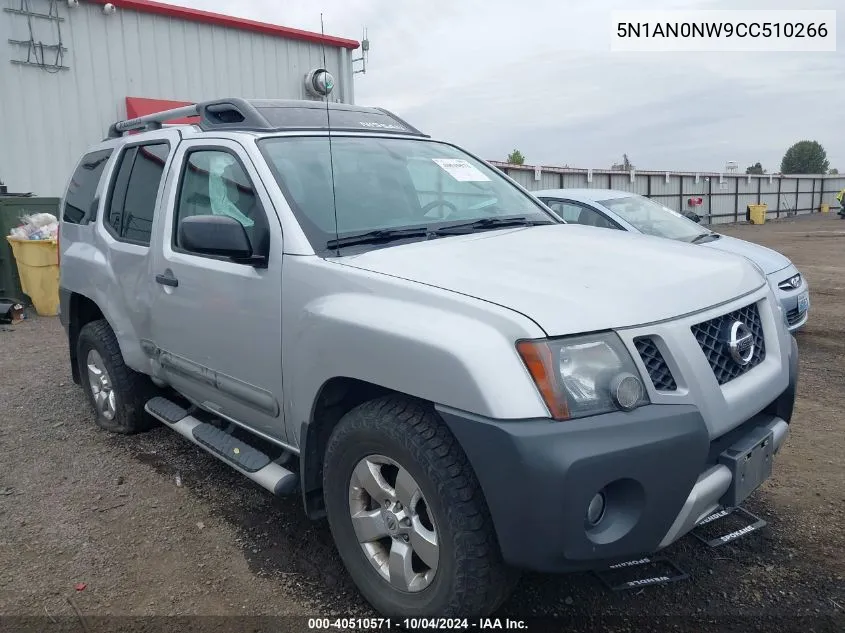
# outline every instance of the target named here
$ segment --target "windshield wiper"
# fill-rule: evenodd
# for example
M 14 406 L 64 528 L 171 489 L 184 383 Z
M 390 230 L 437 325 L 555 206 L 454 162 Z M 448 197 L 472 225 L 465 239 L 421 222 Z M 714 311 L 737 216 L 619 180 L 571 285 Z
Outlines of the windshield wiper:
M 483 230 L 501 228 L 512 226 L 532 226 L 544 224 L 552 224 L 552 222 L 543 222 L 531 220 L 525 217 L 511 217 L 509 218 L 485 218 L 473 221 L 440 228 L 433 231 L 436 236 L 445 235 L 471 233 L 476 230 Z
M 694 244 L 699 243 L 706 238 L 712 238 L 712 240 L 720 239 L 721 235 L 712 231 L 708 233 L 703 233 L 698 235 L 690 241 Z
M 333 249 L 357 245 L 380 243 L 387 243 L 402 239 L 418 237 L 426 237 L 430 235 L 430 230 L 424 227 L 419 228 L 387 229 L 379 229 L 341 237 L 327 242 L 326 248 Z

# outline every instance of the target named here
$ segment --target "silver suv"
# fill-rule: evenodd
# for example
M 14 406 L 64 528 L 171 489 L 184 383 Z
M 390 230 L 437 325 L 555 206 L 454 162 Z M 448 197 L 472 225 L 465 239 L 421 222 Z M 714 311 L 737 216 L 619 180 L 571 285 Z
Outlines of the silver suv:
M 797 377 L 797 348 L 764 274 L 743 257 L 655 238 L 564 224 L 510 178 L 452 144 L 435 141 L 385 110 L 322 103 L 226 99 L 117 123 L 81 160 L 63 197 L 61 234 L 61 317 L 68 334 L 73 377 L 86 390 L 100 427 L 120 433 L 139 432 L 159 421 L 276 495 L 301 494 L 308 517 L 327 518 L 340 555 L 363 596 L 380 612 L 390 616 L 485 615 L 505 599 L 519 568 L 553 572 L 603 568 L 666 547 L 722 508 L 736 507 L 771 474 L 772 457 L 787 436 Z M 189 115 L 196 124 L 167 127 L 164 122 Z

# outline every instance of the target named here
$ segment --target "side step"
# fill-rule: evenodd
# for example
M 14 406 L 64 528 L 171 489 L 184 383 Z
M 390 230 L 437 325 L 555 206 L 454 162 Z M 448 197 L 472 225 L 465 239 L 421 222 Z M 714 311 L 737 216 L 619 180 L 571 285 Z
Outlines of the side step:
M 657 586 L 687 579 L 690 576 L 667 557 L 644 557 L 636 560 L 622 562 L 612 565 L 605 569 L 592 572 L 611 591 L 622 591 L 642 588 L 648 586 Z
M 183 407 L 163 397 L 157 397 L 148 401 L 144 407 L 147 412 L 187 439 L 229 465 L 264 488 L 277 495 L 285 495 L 294 492 L 298 486 L 298 475 L 277 463 L 269 456 L 262 451 L 212 424 L 199 420 Z
M 691 532 L 692 536 L 710 547 L 718 547 L 757 531 L 766 526 L 767 522 L 741 507 L 722 509 L 702 519 Z

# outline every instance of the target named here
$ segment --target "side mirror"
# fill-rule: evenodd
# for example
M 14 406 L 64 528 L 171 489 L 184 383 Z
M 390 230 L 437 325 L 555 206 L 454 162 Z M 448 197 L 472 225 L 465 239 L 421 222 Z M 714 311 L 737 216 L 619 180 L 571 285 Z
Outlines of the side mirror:
M 225 257 L 244 263 L 258 264 L 266 259 L 262 256 L 254 256 L 250 242 L 244 227 L 236 220 L 227 216 L 204 215 L 186 217 L 180 222 L 179 231 L 179 243 L 181 247 L 192 252 Z

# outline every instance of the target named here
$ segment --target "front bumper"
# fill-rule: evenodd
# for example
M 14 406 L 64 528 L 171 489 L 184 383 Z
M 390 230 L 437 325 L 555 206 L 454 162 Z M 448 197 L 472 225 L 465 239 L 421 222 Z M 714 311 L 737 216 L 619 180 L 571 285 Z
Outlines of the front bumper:
M 786 438 L 794 404 L 797 379 L 797 345 L 792 338 L 789 386 L 775 401 L 732 431 L 711 441 L 704 420 L 696 408 L 689 405 L 649 405 L 628 413 L 618 412 L 564 423 L 546 420 L 496 421 L 440 408 L 440 414 L 463 447 L 483 488 L 505 562 L 516 567 L 545 572 L 561 572 L 595 568 L 654 552 L 674 542 L 729 499 L 733 491 L 731 471 L 719 459 L 730 448 L 770 431 L 775 453 Z M 599 490 L 605 494 L 606 511 L 595 527 L 586 522 L 586 508 Z

